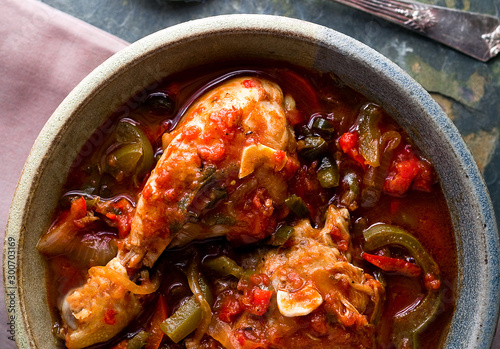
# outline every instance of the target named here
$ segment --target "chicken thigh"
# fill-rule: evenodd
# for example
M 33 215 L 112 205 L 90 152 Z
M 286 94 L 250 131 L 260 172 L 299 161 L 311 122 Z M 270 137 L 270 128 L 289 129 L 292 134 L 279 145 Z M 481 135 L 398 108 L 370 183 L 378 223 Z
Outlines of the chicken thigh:
M 259 286 L 273 291 L 266 312 L 257 317 L 254 310 L 245 311 L 232 323 L 213 317 L 209 333 L 229 349 L 254 348 L 373 348 L 375 341 L 375 324 L 383 303 L 384 289 L 381 283 L 351 263 L 348 253 L 332 240 L 332 236 L 344 239 L 343 243 L 350 247 L 349 222 L 349 214 L 346 208 L 338 208 L 332 205 L 327 209 L 325 226 L 321 229 L 314 229 L 308 220 L 302 220 L 295 225 L 293 234 L 285 244 L 277 249 L 273 249 L 254 259 L 261 261 L 255 268 L 256 273 L 260 274 L 262 279 L 269 279 L 269 286 Z

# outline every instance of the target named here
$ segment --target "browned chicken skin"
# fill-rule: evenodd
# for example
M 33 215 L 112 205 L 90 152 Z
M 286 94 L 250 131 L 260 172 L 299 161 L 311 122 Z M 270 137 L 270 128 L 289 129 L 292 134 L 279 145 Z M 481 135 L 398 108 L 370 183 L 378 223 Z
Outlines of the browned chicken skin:
M 142 192 L 132 224 L 132 231 L 125 241 L 125 246 L 119 258 L 130 268 L 142 264 L 151 267 L 161 253 L 176 235 L 193 213 L 205 203 L 199 201 L 201 195 L 213 186 L 227 194 L 236 191 L 238 186 L 253 179 L 252 175 L 255 170 L 266 171 L 266 176 L 276 176 L 278 181 L 286 176 L 286 172 L 282 171 L 287 162 L 293 162 L 295 154 L 295 142 L 292 131 L 286 121 L 282 91 L 277 85 L 262 79 L 242 77 L 231 80 L 207 94 L 187 112 L 186 116 L 175 130 L 163 137 L 165 151 Z M 248 226 L 230 235 L 235 240 L 244 240 L 244 236 L 255 236 L 255 241 L 265 237 L 264 231 L 252 231 L 253 227 Z M 234 225 L 241 227 L 238 217 L 233 217 L 236 221 Z M 261 187 L 257 180 L 255 187 Z M 202 235 L 197 238 L 208 237 Z

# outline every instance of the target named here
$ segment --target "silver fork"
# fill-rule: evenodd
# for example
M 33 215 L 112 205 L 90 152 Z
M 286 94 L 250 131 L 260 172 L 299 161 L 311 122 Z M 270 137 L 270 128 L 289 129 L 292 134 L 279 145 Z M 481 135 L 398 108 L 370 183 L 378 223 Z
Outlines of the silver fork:
M 497 17 L 488 15 L 452 9 L 410 1 L 398 0 L 332 0 L 382 18 L 437 41 L 484 62 L 496 56 L 500 51 L 500 23 Z

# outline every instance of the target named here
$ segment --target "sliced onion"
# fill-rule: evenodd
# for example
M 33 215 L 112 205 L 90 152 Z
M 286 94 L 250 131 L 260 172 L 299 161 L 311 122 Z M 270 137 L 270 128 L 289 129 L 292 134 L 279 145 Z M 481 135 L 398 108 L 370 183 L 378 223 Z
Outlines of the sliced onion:
M 73 239 L 68 245 L 66 255 L 71 259 L 85 266 L 98 265 L 106 265 L 110 260 L 116 256 L 118 249 L 114 241 L 114 238 L 107 234 L 100 234 L 90 233 L 85 235 L 80 239 Z
M 105 266 L 97 266 L 89 269 L 89 274 L 91 277 L 96 276 L 100 276 L 106 278 L 111 281 L 117 284 L 122 286 L 129 291 L 134 294 L 142 294 L 140 295 L 150 294 L 154 292 L 158 289 L 160 283 L 158 279 L 154 279 L 147 282 L 142 285 L 138 285 L 131 281 L 127 276 L 123 275 L 109 267 Z
M 391 151 L 397 148 L 401 141 L 401 134 L 396 131 L 392 130 L 390 131 L 384 132 L 380 138 L 380 142 L 381 148 L 384 152 Z
M 70 210 L 63 212 L 45 235 L 42 236 L 37 245 L 37 249 L 42 253 L 48 255 L 55 255 L 64 254 L 67 250 L 67 246 L 75 237 L 79 229 L 75 224 L 76 221 L 85 219 L 90 222 L 96 219 L 93 215 L 88 215 L 86 208 L 86 203 L 83 197 L 72 201 Z
M 244 182 L 236 188 L 236 189 L 229 197 L 227 206 L 229 214 L 235 217 L 237 216 L 236 206 L 241 203 L 244 197 L 258 187 L 258 183 L 257 179 L 253 178 L 249 180 Z
M 225 349 L 240 349 L 241 347 L 234 335 L 230 326 L 230 325 L 221 321 L 217 317 L 213 317 L 212 321 L 208 330 L 208 334 L 222 345 Z
M 212 313 L 210 305 L 204 295 L 199 281 L 198 264 L 197 260 L 193 260 L 190 264 L 188 268 L 187 277 L 189 286 L 201 308 L 202 312 L 202 318 L 200 323 L 195 333 L 194 340 L 195 343 L 198 343 L 207 331 L 210 325 L 212 317 Z
M 43 254 L 48 255 L 56 255 L 63 254 L 66 249 L 68 244 L 73 238 L 77 230 L 72 221 L 66 221 L 56 226 L 52 229 L 40 239 L 37 245 L 37 249 Z
M 381 149 L 384 150 L 380 157 L 379 166 L 377 167 L 370 167 L 365 173 L 363 179 L 363 183 L 365 186 L 361 192 L 360 205 L 365 208 L 374 207 L 380 198 L 384 184 L 391 162 L 395 148 L 397 148 L 401 140 L 401 136 L 399 132 L 395 131 L 386 131 L 380 138 Z
M 287 197 L 287 189 L 288 189 L 286 181 L 280 176 L 276 175 L 273 170 L 263 168 L 259 168 L 255 173 L 255 177 L 258 181 L 258 185 L 265 188 L 274 202 L 278 205 L 282 205 Z

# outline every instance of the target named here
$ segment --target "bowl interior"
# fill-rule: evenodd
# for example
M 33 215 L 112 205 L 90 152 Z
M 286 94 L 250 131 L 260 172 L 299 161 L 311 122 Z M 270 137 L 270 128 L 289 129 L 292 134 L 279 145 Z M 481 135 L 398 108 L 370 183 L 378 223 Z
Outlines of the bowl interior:
M 498 235 L 490 201 L 478 170 L 455 127 L 428 94 L 397 66 L 369 48 L 352 39 L 327 28 L 301 21 L 281 17 L 254 15 L 231 15 L 204 19 L 186 23 L 163 30 L 139 41 L 112 57 L 81 82 L 55 112 L 37 139 L 21 177 L 11 209 L 6 235 L 4 262 L 4 276 L 7 306 L 15 307 L 16 338 L 19 348 L 54 348 L 51 319 L 46 301 L 44 261 L 35 248 L 39 238 L 49 226 L 67 174 L 81 148 L 97 128 L 105 122 L 106 118 L 120 107 L 120 112 L 126 113 L 128 107 L 122 105 L 134 95 L 157 82 L 161 78 L 199 65 L 227 60 L 262 58 L 285 61 L 296 65 L 336 74 L 349 85 L 382 105 L 406 130 L 433 163 L 439 175 L 452 217 L 455 230 L 459 260 L 457 307 L 446 342 L 446 348 L 485 348 L 490 346 L 497 318 L 499 273 L 497 252 L 498 246 Z M 11 267 L 9 261 L 17 262 L 17 270 Z M 91 141 L 84 150 L 92 151 Z

